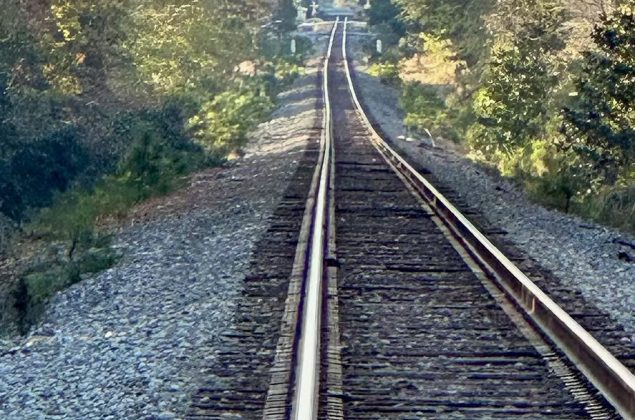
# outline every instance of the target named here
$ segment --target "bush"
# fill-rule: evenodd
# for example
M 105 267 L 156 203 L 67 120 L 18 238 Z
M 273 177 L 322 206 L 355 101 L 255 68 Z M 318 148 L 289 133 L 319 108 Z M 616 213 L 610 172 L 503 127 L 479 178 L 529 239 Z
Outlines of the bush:
M 88 166 L 89 157 L 85 149 L 81 146 L 75 129 L 71 128 L 64 131 L 58 132 L 43 140 L 26 145 L 14 154 L 6 164 L 0 166 L 0 190 L 3 198 L 0 204 L 0 210 L 6 215 L 17 221 L 24 219 L 26 210 L 31 207 L 36 208 L 50 205 L 56 192 L 65 191 L 71 184 Z
M 571 209 L 574 198 L 579 194 L 578 190 L 579 182 L 574 173 L 565 166 L 545 174 L 541 176 L 530 178 L 524 182 L 531 198 L 545 205 L 568 213 Z
M 122 120 L 126 120 L 129 128 L 127 135 L 134 140 L 128 151 L 120 161 L 115 172 L 102 178 L 93 186 L 88 188 L 78 185 L 65 192 L 60 192 L 51 199 L 53 205 L 40 211 L 29 227 L 47 241 L 64 241 L 64 257 L 31 268 L 22 275 L 14 292 L 15 306 L 18 312 L 20 331 L 25 332 L 36 321 L 43 310 L 47 300 L 57 292 L 80 280 L 82 274 L 97 272 L 112 266 L 119 258 L 110 247 L 110 238 L 97 232 L 96 225 L 101 218 L 123 216 L 131 206 L 148 197 L 166 192 L 179 183 L 181 176 L 209 163 L 202 148 L 186 137 L 182 126 L 184 118 L 179 107 L 168 105 L 160 111 L 121 116 Z
M 123 216 L 131 206 L 153 195 L 164 194 L 180 182 L 182 176 L 206 165 L 209 161 L 201 146 L 197 145 L 185 135 L 183 127 L 184 118 L 180 107 L 170 104 L 158 111 L 124 115 L 120 117 L 128 127 L 127 135 L 131 140 L 131 145 L 112 174 L 103 177 L 93 185 L 88 187 L 78 185 L 69 191 L 57 194 L 50 207 L 42 210 L 35 218 L 31 226 L 36 232 L 49 236 L 52 240 L 63 240 L 67 245 L 67 257 L 71 261 L 78 248 L 90 248 L 96 236 L 94 226 L 102 218 Z
M 277 36 L 270 34 L 264 37 L 261 44 L 261 48 L 264 59 L 271 62 L 279 60 L 290 61 L 300 65 L 313 51 L 313 44 L 309 38 L 304 36 L 284 34 Z M 296 44 L 296 55 L 292 54 L 291 49 L 291 40 L 295 38 Z
M 245 145 L 247 132 L 260 122 L 273 108 L 272 100 L 267 96 L 261 83 L 255 83 L 251 85 L 247 84 L 233 90 L 229 90 L 204 103 L 201 108 L 200 112 L 189 120 L 189 127 L 190 131 L 200 144 L 204 146 L 208 153 L 218 156 L 223 156 L 235 149 Z
M 400 83 L 399 68 L 398 63 L 388 62 L 379 62 L 371 65 L 369 69 L 369 74 L 380 79 L 381 82 L 386 84 L 393 85 L 397 85 Z
M 18 313 L 18 326 L 21 333 L 25 334 L 36 321 L 44 310 L 47 302 L 56 293 L 81 280 L 81 275 L 85 273 L 95 273 L 106 269 L 114 265 L 120 259 L 109 247 L 109 243 L 104 243 L 102 238 L 103 248 L 95 248 L 83 254 L 77 261 L 48 263 L 35 266 L 22 275 L 14 292 L 15 306 Z
M 454 118 L 446 104 L 441 94 L 441 89 L 436 86 L 426 85 L 419 83 L 408 83 L 403 86 L 402 95 L 400 101 L 402 106 L 406 113 L 405 124 L 410 129 L 422 133 L 428 130 L 436 137 L 444 137 L 456 141 L 460 136 L 453 124 Z
M 593 165 L 594 171 L 598 180 L 607 185 L 615 185 L 620 181 L 623 170 L 631 171 L 630 180 L 635 179 L 635 144 L 633 140 L 635 136 L 635 91 L 632 84 L 635 79 L 635 8 L 626 2 L 611 13 L 602 15 L 602 21 L 594 30 L 593 39 L 597 49 L 583 52 L 582 71 L 576 76 L 575 85 L 576 91 L 571 106 L 563 109 L 564 120 L 561 129 L 564 135 L 561 144 L 563 148 L 574 151 Z
M 58 196 L 53 206 L 44 210 L 38 215 L 34 224 L 35 229 L 42 234 L 47 234 L 54 240 L 63 240 L 68 244 L 67 256 L 71 261 L 75 252 L 79 246 L 86 244 L 90 244 L 94 236 L 93 225 L 98 213 L 100 210 L 92 199 L 90 195 L 75 190 Z
M 16 227 L 12 220 L 0 214 L 0 258 L 9 248 L 10 243 L 16 232 Z
M 0 162 L 0 212 L 15 221 L 20 220 L 26 208 L 26 206 L 16 186 L 16 181 L 11 171 L 10 164 Z
M 276 94 L 284 87 L 292 83 L 297 77 L 303 73 L 303 67 L 295 62 L 280 60 L 272 69 L 274 84 L 274 89 L 269 91 L 269 96 L 273 97 Z
M 635 185 L 631 185 L 626 187 L 620 187 L 604 188 L 597 194 L 592 196 L 588 196 L 577 206 L 576 211 L 582 215 L 616 227 L 629 230 L 635 233 Z

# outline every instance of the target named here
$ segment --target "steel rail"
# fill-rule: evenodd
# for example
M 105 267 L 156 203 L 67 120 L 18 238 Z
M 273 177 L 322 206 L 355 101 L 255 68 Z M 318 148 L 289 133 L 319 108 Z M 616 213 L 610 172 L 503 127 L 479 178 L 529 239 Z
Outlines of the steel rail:
M 478 260 L 498 284 L 566 355 L 582 372 L 617 410 L 624 418 L 635 419 L 635 376 L 588 332 L 547 295 L 519 269 L 464 216 L 424 177 L 418 172 L 379 135 L 365 113 L 356 93 L 347 56 L 347 32 L 348 18 L 344 22 L 342 47 L 344 64 L 350 93 L 359 116 L 367 127 L 373 144 L 387 160 L 391 162 L 420 194 L 455 235 L 470 254 Z
M 325 149 L 320 171 L 320 179 L 316 197 L 313 218 L 308 265 L 308 272 L 305 284 L 305 292 L 300 313 L 302 317 L 301 334 L 299 343 L 296 369 L 297 375 L 292 404 L 292 418 L 296 420 L 312 420 L 317 418 L 319 397 L 320 339 L 320 326 L 322 315 L 322 285 L 324 277 L 324 263 L 327 213 L 328 209 L 327 195 L 329 184 L 332 130 L 331 111 L 330 101 L 328 93 L 328 66 L 336 33 L 339 23 L 338 17 L 333 26 L 323 67 L 323 89 L 324 110 L 322 139 Z

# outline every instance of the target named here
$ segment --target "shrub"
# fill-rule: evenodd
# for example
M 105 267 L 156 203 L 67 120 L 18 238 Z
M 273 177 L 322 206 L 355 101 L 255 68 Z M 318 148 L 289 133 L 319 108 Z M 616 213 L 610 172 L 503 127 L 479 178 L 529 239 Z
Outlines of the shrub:
M 296 35 L 282 34 L 277 35 L 271 34 L 262 38 L 261 49 L 264 59 L 273 62 L 279 60 L 291 61 L 297 64 L 302 63 L 313 51 L 313 43 L 308 37 Z M 295 39 L 296 45 L 296 53 L 294 56 L 291 51 L 291 39 Z
M 20 220 L 20 219 L 26 208 L 25 204 L 15 184 L 16 184 L 15 180 L 10 168 L 10 164 L 0 162 L 0 212 L 14 220 Z
M 397 63 L 391 62 L 378 62 L 372 64 L 369 69 L 369 74 L 380 79 L 381 82 L 386 84 L 395 85 L 399 84 L 400 80 L 399 71 L 399 67 Z
M 626 229 L 635 232 L 635 184 L 630 186 L 620 187 L 604 188 L 597 194 L 592 196 L 588 196 L 578 205 L 577 212 L 583 215 L 619 228 Z
M 103 177 L 91 186 L 76 185 L 73 189 L 64 193 L 58 193 L 52 201 L 51 206 L 42 210 L 35 218 L 32 227 L 38 232 L 49 236 L 53 239 L 65 241 L 67 245 L 67 256 L 71 261 L 78 247 L 91 247 L 95 237 L 94 225 L 99 219 L 112 216 L 116 217 L 123 216 L 130 207 L 142 200 L 154 195 L 166 193 L 180 181 L 181 176 L 206 165 L 208 161 L 201 147 L 185 136 L 183 126 L 184 117 L 180 107 L 169 104 L 159 111 L 122 115 L 121 120 L 127 122 L 128 130 L 126 134 L 131 140 L 128 152 L 123 156 L 113 173 Z
M 191 133 L 208 152 L 213 155 L 225 155 L 232 150 L 245 145 L 247 132 L 263 119 L 272 110 L 273 104 L 271 100 L 259 85 L 244 85 L 234 90 L 229 90 L 204 103 L 201 108 L 200 112 L 189 120 L 189 128 Z
M 531 177 L 524 182 L 531 198 L 547 206 L 563 211 L 567 213 L 571 211 L 575 199 L 582 197 L 580 190 L 583 180 L 572 167 L 566 165 L 562 165 L 540 176 Z
M 90 243 L 94 236 L 93 226 L 96 216 L 100 210 L 91 199 L 90 195 L 75 190 L 64 194 L 60 194 L 56 199 L 53 206 L 42 210 L 33 226 L 41 233 L 49 235 L 53 240 L 62 240 L 68 243 L 67 256 L 69 260 L 72 260 L 75 252 L 79 246 Z
M 406 112 L 405 123 L 409 129 L 422 133 L 428 130 L 436 137 L 442 136 L 456 141 L 460 136 L 454 126 L 453 122 L 455 119 L 452 113 L 453 111 L 447 107 L 442 95 L 439 87 L 415 82 L 404 84 L 400 101 L 403 108 Z
M 81 275 L 85 273 L 95 273 L 106 269 L 114 265 L 120 259 L 109 247 L 109 243 L 104 243 L 102 238 L 103 248 L 95 248 L 85 253 L 75 261 L 40 264 L 32 267 L 22 275 L 14 292 L 15 306 L 18 313 L 18 326 L 21 333 L 26 333 L 32 324 L 37 321 L 44 310 L 47 302 L 56 293 L 81 280 Z
M 0 206 L 3 213 L 15 220 L 22 220 L 25 215 L 25 211 L 30 207 L 38 208 L 50 205 L 56 192 L 65 191 L 78 176 L 87 168 L 89 158 L 85 149 L 81 146 L 75 129 L 71 128 L 64 131 L 57 132 L 45 139 L 24 146 L 12 156 L 7 164 L 0 166 L 0 190 L 4 197 Z

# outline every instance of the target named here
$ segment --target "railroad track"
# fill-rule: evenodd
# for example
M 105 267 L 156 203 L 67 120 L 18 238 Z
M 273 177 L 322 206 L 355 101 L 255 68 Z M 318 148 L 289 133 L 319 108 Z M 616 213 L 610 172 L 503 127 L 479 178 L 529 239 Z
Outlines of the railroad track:
M 618 415 L 635 416 L 635 384 L 634 375 L 529 280 L 464 217 L 376 133 L 357 99 L 346 55 L 346 22 L 335 24 L 325 65 L 325 136 L 314 203 L 305 275 L 295 329 L 289 358 L 278 358 L 278 370 L 290 362 L 289 382 L 276 382 L 276 392 L 270 392 L 265 417 L 315 418 L 444 417 L 455 415 L 474 417 L 548 416 L 563 418 L 611 418 Z M 603 392 L 598 395 L 591 383 Z M 588 377 L 580 377 L 578 368 Z
M 527 417 L 576 418 L 635 418 L 635 376 L 521 272 L 434 187 L 376 133 L 356 95 L 346 53 L 347 22 L 337 20 L 332 31 L 322 73 L 323 113 L 320 149 L 313 149 L 307 162 L 316 164 L 310 177 L 305 165 L 302 180 L 308 192 L 305 206 L 300 206 L 301 193 L 292 194 L 295 223 L 285 224 L 285 260 L 289 266 L 288 283 L 275 281 L 276 290 L 287 289 L 284 308 L 267 331 L 257 331 L 261 344 L 253 344 L 252 330 L 258 329 L 258 320 L 243 329 L 246 355 L 236 357 L 237 349 L 221 366 L 245 363 L 249 368 L 236 380 L 229 369 L 224 376 L 234 384 L 228 388 L 203 388 L 196 394 L 189 418 L 213 418 L 230 415 L 271 418 L 493 418 Z M 258 311 L 259 298 L 244 311 Z M 257 290 L 267 289 L 267 281 L 260 281 Z M 262 379 L 264 369 L 268 370 L 266 389 Z M 296 245 L 292 260 L 288 245 Z M 288 237 L 299 226 L 297 237 Z M 255 355 L 268 354 L 262 361 Z M 281 299 L 272 297 L 272 305 Z

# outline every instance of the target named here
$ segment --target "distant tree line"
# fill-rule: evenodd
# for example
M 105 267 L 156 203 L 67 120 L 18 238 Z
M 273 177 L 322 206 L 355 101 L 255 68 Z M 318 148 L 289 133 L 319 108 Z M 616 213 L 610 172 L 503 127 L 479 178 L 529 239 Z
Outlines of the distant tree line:
M 383 77 L 397 81 L 402 89 L 404 106 L 408 114 L 406 121 L 413 129 L 429 129 L 436 135 L 467 143 L 476 158 L 497 167 L 506 175 L 514 176 L 538 200 L 566 211 L 571 211 L 635 230 L 635 5 L 631 0 L 531 0 L 374 0 L 369 15 L 370 21 L 387 41 L 388 51 L 381 57 L 375 57 L 376 65 Z

